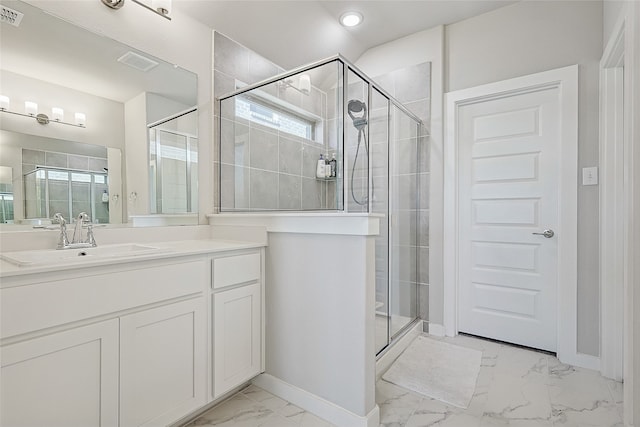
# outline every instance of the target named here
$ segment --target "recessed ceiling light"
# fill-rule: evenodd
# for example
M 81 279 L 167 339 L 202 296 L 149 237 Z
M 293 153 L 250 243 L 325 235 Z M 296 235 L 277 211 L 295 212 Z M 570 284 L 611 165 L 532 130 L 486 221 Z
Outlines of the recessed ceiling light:
M 356 26 L 360 24 L 363 20 L 363 16 L 361 13 L 357 12 L 346 12 L 340 17 L 340 21 L 343 26 L 350 27 Z

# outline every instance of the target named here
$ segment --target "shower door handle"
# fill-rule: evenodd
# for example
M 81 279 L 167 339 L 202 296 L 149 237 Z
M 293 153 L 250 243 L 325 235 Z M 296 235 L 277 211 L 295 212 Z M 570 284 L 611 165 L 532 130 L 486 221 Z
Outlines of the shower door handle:
M 550 229 L 547 229 L 542 232 L 534 232 L 531 234 L 536 235 L 541 235 L 545 237 L 546 238 L 550 238 L 554 236 L 555 235 L 554 231 Z

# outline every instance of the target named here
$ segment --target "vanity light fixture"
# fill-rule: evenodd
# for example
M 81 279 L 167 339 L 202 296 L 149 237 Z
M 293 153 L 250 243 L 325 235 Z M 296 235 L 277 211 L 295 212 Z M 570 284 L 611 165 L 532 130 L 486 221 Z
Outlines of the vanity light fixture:
M 171 0 L 151 0 L 151 6 L 141 1 L 137 0 L 130 0 L 133 2 L 171 21 L 170 12 L 171 14 Z M 107 6 L 112 9 L 120 9 L 124 4 L 126 0 L 101 0 L 103 4 Z
M 63 121 L 64 117 L 64 110 L 59 107 L 52 107 L 52 119 L 47 115 L 43 113 L 38 113 L 38 104 L 31 101 L 25 101 L 25 113 L 10 110 L 10 99 L 8 96 L 0 95 L 0 112 L 12 114 L 31 118 L 35 118 L 37 122 L 44 125 L 51 122 L 63 124 L 76 127 L 86 127 L 86 115 L 83 113 L 75 113 L 76 122 L 75 124 Z
M 352 11 L 342 14 L 340 18 L 340 22 L 343 26 L 348 27 L 353 27 L 359 25 L 363 20 L 363 16 L 361 13 Z

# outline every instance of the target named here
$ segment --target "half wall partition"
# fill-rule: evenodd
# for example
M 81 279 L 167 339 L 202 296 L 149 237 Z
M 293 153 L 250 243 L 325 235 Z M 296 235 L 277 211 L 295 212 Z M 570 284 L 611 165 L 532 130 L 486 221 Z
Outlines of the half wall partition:
M 344 58 L 338 55 L 238 90 L 220 98 L 220 212 L 283 212 L 326 211 L 380 215 L 380 234 L 376 239 L 376 353 L 382 351 L 418 318 L 418 281 L 420 266 L 418 254 L 418 221 L 420 164 L 421 144 L 425 144 L 427 133 L 420 119 Z

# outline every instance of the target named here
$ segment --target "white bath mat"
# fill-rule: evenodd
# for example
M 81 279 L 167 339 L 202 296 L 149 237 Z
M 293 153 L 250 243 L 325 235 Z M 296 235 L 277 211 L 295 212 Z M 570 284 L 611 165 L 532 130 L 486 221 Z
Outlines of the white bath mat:
M 384 380 L 418 393 L 461 408 L 467 408 L 474 393 L 477 377 L 479 373 L 482 355 L 480 351 L 455 345 L 422 336 L 418 336 L 393 364 L 383 376 Z

